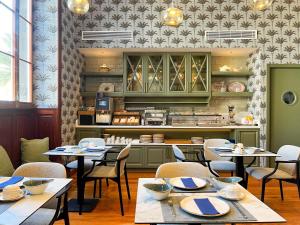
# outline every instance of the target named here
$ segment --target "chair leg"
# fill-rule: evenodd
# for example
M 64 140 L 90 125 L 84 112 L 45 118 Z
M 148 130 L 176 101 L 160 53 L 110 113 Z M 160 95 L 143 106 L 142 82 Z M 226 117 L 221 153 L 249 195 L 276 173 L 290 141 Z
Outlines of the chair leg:
M 245 175 L 245 187 L 247 190 L 248 186 L 248 176 L 249 176 L 247 172 Z
M 282 200 L 284 200 L 283 189 L 282 184 L 282 180 L 279 180 L 280 189 L 281 199 Z
M 106 184 L 108 188 L 109 186 L 109 181 L 107 177 L 106 179 Z
M 63 217 L 65 225 L 70 225 L 69 219 L 68 208 L 68 193 L 67 191 L 64 197 L 64 201 L 63 212 Z
M 97 181 L 95 178 L 94 183 L 93 194 L 93 198 L 96 198 L 96 189 L 97 185 Z
M 119 196 L 120 204 L 121 211 L 121 215 L 124 216 L 124 211 L 123 207 L 122 194 L 121 185 L 120 176 L 117 181 L 118 185 Z
M 300 179 L 297 179 L 297 183 L 298 191 L 299 199 L 300 197 Z
M 131 197 L 130 194 L 130 190 L 128 181 L 127 170 L 125 170 L 125 174 L 124 172 L 125 178 L 127 191 L 128 199 L 132 198 Z
M 262 182 L 261 198 L 261 201 L 264 202 L 265 189 L 266 181 L 267 180 L 263 179 Z
M 99 198 L 103 197 L 102 196 L 102 180 L 100 177 L 99 182 Z

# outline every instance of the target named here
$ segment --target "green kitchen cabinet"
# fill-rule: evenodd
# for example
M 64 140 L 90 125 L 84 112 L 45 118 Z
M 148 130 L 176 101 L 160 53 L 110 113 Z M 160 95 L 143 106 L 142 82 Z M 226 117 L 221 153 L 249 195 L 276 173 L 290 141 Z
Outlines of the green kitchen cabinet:
M 146 55 L 144 57 L 145 66 L 144 73 L 145 86 L 145 91 L 143 92 L 150 94 L 160 94 L 165 92 L 165 79 L 166 77 L 165 72 L 166 74 L 165 67 L 165 55 L 163 54 L 158 54 L 160 53 L 156 54 Z
M 187 88 L 188 79 L 187 81 L 187 66 L 188 68 L 187 61 L 188 55 L 185 53 L 169 53 L 171 54 L 167 54 L 167 75 L 168 73 L 167 80 L 168 88 L 167 93 L 170 95 L 177 95 L 183 93 L 187 93 L 188 89 Z
M 211 64 L 211 58 L 209 53 L 186 53 L 183 52 L 179 53 L 124 53 L 124 84 L 125 96 L 139 96 L 162 97 L 185 97 L 210 96 Z
M 128 55 L 130 54 L 124 54 L 124 78 L 123 76 L 124 82 L 123 80 L 124 85 L 124 89 L 125 93 L 137 94 L 138 93 L 143 93 L 145 89 L 144 72 L 144 64 L 145 64 L 143 55 L 135 54 Z
M 243 143 L 245 147 L 246 146 L 255 147 L 259 147 L 260 145 L 259 133 L 259 129 L 252 130 L 250 129 L 239 129 L 235 130 L 235 137 L 236 143 Z M 251 157 L 247 157 L 244 159 L 244 163 L 246 164 L 251 162 L 253 158 Z M 258 165 L 259 159 L 259 157 L 256 161 L 257 162 L 253 165 Z
M 198 94 L 208 94 L 210 91 L 210 81 L 211 77 L 210 60 L 210 54 L 204 53 L 191 53 L 189 56 L 188 66 L 189 64 L 188 73 L 188 91 L 189 93 Z
M 157 168 L 162 164 L 165 162 L 165 157 L 166 147 L 162 146 L 154 147 L 150 146 L 145 148 L 146 160 L 146 167 L 149 168 Z
M 131 147 L 129 154 L 129 156 L 126 162 L 127 167 L 130 168 L 145 168 L 146 163 L 145 158 L 145 148 L 143 147 Z
M 84 138 L 100 138 L 101 136 L 101 129 L 93 128 L 76 128 L 76 143 L 79 143 L 80 140 Z
M 259 147 L 259 131 L 258 129 L 256 130 L 242 129 L 238 129 L 234 132 L 236 132 L 236 143 L 242 143 L 245 145 L 243 146 Z

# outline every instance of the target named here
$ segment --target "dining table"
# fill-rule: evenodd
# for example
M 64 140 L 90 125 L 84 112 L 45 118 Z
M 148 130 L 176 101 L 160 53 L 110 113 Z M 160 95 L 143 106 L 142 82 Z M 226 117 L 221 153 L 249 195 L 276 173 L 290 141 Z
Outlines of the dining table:
M 25 194 L 24 197 L 17 201 L 0 201 L 0 225 L 17 225 L 21 224 L 35 212 L 51 199 L 55 197 L 60 193 L 64 191 L 69 189 L 72 179 L 57 178 L 53 178 L 51 182 L 49 182 L 47 187 L 43 193 L 38 195 L 31 195 Z M 28 180 L 29 178 L 24 177 L 21 181 L 14 185 L 22 186 L 24 181 Z M 0 177 L 0 183 L 4 182 L 11 177 Z
M 103 158 L 108 150 L 113 148 L 109 146 L 105 146 L 103 150 L 99 151 L 87 151 L 85 147 L 79 151 L 66 151 L 58 150 L 59 148 L 45 152 L 44 154 L 50 156 L 76 157 L 78 162 L 77 169 L 77 198 L 70 199 L 68 204 L 70 213 L 71 212 L 79 212 L 80 216 L 83 212 L 91 212 L 96 206 L 99 200 L 100 199 L 86 199 L 84 196 L 84 181 L 83 177 L 85 173 L 84 160 L 87 157 L 91 158 L 103 159 Z
M 206 192 L 201 189 L 198 191 L 171 191 L 167 199 L 159 201 L 154 199 L 144 186 L 144 184 L 151 183 L 156 183 L 158 179 L 152 178 L 140 178 L 138 181 L 137 195 L 135 215 L 135 224 L 199 224 L 236 224 L 240 223 L 245 224 L 249 223 L 253 224 L 266 223 L 286 223 L 285 219 L 272 209 L 266 205 L 240 185 L 237 184 L 240 189 L 244 194 L 244 199 L 237 201 L 231 201 L 223 199 L 219 196 L 218 190 L 214 192 L 210 191 Z M 189 213 L 182 209 L 181 203 L 191 196 L 195 198 L 216 198 L 224 201 L 230 208 L 227 214 L 218 217 L 212 216 L 196 216 Z
M 276 153 L 271 152 L 263 149 L 259 149 L 253 153 L 249 154 L 244 151 L 243 153 L 236 153 L 233 151 L 228 151 L 226 150 L 229 148 L 224 148 L 226 151 L 222 150 L 223 148 L 221 147 L 215 148 L 217 147 L 209 147 L 210 151 L 211 150 L 216 154 L 221 157 L 230 157 L 235 158 L 236 168 L 236 176 L 243 178 L 241 182 L 239 183 L 244 187 L 246 187 L 245 173 L 244 158 L 248 158 L 251 157 L 255 160 L 258 157 L 275 157 L 280 156 Z

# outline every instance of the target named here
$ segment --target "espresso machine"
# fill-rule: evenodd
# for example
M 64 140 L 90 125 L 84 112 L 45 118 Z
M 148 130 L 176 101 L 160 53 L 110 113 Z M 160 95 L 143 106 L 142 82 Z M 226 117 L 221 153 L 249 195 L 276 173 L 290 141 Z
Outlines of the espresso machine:
M 98 92 L 96 96 L 95 110 L 96 112 L 96 123 L 99 124 L 111 124 L 113 112 L 113 98 L 104 96 L 103 93 L 99 92 Z

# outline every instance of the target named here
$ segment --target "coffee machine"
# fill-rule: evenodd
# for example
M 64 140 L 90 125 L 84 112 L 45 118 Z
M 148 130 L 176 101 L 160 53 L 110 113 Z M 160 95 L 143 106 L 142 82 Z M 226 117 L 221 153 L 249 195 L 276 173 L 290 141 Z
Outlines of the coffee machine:
M 96 96 L 95 110 L 96 112 L 96 123 L 99 124 L 111 124 L 113 111 L 113 98 L 104 96 L 103 93 L 99 92 L 98 92 Z

